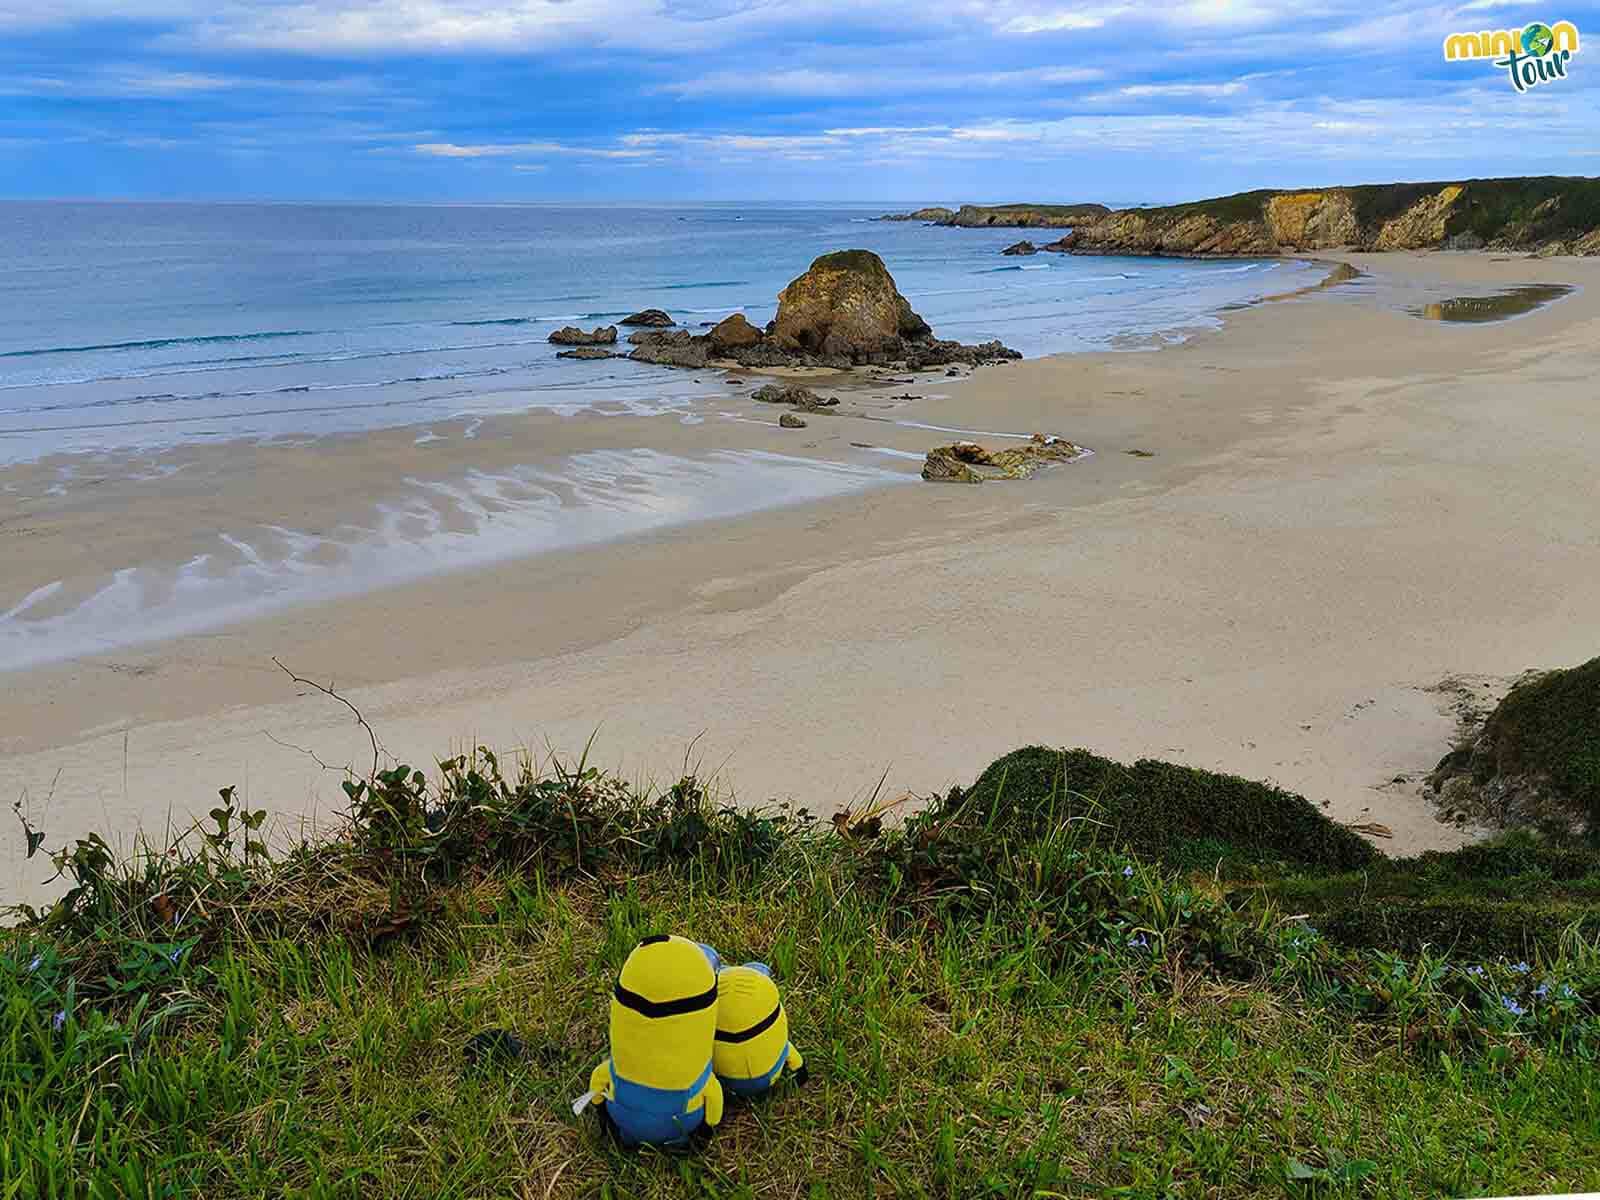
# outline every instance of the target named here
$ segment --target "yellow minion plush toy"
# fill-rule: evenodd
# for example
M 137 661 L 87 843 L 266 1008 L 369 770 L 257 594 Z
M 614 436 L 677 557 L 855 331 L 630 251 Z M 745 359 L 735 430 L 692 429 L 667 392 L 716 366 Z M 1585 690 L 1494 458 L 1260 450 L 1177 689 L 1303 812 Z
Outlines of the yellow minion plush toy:
M 724 1096 L 712 1063 L 718 996 L 716 971 L 721 962 L 712 949 L 679 936 L 657 935 L 644 938 L 631 952 L 622 969 L 611 1000 L 609 1024 L 610 1055 L 591 1075 L 590 1092 L 574 1105 L 577 1112 L 592 1099 L 625 1145 L 683 1146 L 698 1129 L 715 1127 L 721 1120 Z
M 788 1020 L 769 966 L 760 962 L 722 968 L 717 975 L 718 996 L 714 1056 L 715 1072 L 726 1090 L 745 1097 L 762 1095 L 774 1085 L 787 1067 L 803 1085 L 807 1077 L 802 1055 L 789 1042 Z

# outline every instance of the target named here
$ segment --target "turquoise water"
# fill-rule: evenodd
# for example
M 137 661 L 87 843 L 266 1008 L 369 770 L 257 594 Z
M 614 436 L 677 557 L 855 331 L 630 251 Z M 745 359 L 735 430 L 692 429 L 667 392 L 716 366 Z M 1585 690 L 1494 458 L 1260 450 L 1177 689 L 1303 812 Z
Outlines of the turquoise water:
M 611 323 L 635 309 L 660 306 L 691 327 L 741 310 L 760 325 L 775 313 L 777 292 L 822 252 L 866 247 L 882 255 L 903 291 L 940 336 L 969 342 L 998 338 L 1027 355 L 1145 345 L 1217 324 L 1219 310 L 1295 286 L 1319 273 L 1298 263 L 999 256 L 1019 231 L 946 229 L 872 220 L 880 208 L 745 206 L 659 207 L 58 204 L 0 204 L 0 461 L 31 461 L 43 454 L 357 431 L 538 407 L 577 413 L 603 398 L 614 409 L 646 413 L 689 407 L 706 389 L 689 374 L 620 361 L 580 363 L 556 359 L 545 337 L 559 325 Z

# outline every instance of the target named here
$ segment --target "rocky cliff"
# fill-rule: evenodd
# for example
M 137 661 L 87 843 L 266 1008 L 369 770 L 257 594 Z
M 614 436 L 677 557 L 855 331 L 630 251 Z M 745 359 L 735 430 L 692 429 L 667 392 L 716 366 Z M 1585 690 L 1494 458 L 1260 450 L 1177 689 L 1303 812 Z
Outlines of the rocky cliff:
M 1371 251 L 1486 248 L 1557 254 L 1600 254 L 1600 180 L 1570 177 L 1542 177 L 1437 183 L 1377 185 L 1309 191 L 1259 191 L 1168 207 L 1121 210 L 1076 224 L 1066 236 L 1045 249 L 1095 253 L 1207 256 L 1275 255 L 1315 250 L 1350 249 Z

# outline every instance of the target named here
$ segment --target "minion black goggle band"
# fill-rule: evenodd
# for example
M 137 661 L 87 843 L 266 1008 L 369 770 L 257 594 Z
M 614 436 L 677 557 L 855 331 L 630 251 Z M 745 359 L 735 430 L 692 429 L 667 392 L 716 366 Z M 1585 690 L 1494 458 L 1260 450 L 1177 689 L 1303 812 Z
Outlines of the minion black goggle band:
M 614 997 L 619 1004 L 647 1018 L 654 1019 L 686 1014 L 703 1010 L 712 1006 L 717 1000 L 717 989 L 715 984 L 707 991 L 701 994 L 664 1001 L 652 1001 L 626 988 L 620 982 L 615 986 Z
M 753 1039 L 771 1027 L 778 1019 L 782 1011 L 781 1003 L 762 1020 L 744 1030 L 736 1031 L 716 1031 L 714 1040 L 730 1043 L 739 1043 Z

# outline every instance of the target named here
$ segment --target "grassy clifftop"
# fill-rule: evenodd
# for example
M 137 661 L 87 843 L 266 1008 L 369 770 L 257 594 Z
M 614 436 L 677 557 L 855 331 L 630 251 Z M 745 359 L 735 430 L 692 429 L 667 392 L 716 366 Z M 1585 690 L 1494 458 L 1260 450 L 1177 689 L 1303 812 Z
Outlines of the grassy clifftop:
M 1377 863 L 1370 851 L 1300 798 L 1226 776 L 1032 747 L 1004 759 L 895 828 L 871 810 L 820 827 L 802 815 L 719 808 L 692 777 L 649 795 L 586 767 L 505 774 L 490 754 L 446 761 L 432 778 L 402 765 L 350 786 L 351 824 L 339 837 L 269 857 L 230 793 L 191 843 L 118 860 L 95 838 L 58 851 L 72 889 L 64 903 L 0 935 L 0 1000 L 7 1014 L 0 1064 L 0 1176 L 12 1196 L 567 1197 L 1464 1195 L 1577 1191 L 1599 1179 L 1600 951 L 1572 936 L 1520 962 L 1441 946 L 1414 953 L 1339 944 L 1273 899 L 1268 883 L 1330 878 L 1347 901 Z M 811 1080 L 755 1105 L 732 1104 L 710 1145 L 687 1158 L 620 1151 L 568 1107 L 605 1051 L 607 994 L 623 959 L 642 935 L 681 931 L 774 967 Z M 1450 858 L 1449 886 L 1490 868 Z
M 925 211 L 937 225 L 1071 226 L 1071 232 L 1052 248 L 1079 252 L 1203 256 L 1269 255 L 1323 249 L 1398 250 L 1484 247 L 1545 253 L 1600 254 L 1600 178 L 1544 176 L 1291 190 L 1260 190 L 1175 205 L 1109 211 L 1100 206 L 1013 205 Z

